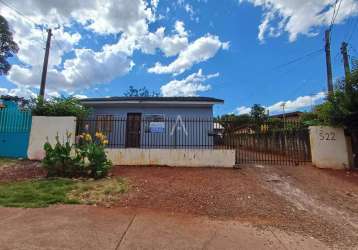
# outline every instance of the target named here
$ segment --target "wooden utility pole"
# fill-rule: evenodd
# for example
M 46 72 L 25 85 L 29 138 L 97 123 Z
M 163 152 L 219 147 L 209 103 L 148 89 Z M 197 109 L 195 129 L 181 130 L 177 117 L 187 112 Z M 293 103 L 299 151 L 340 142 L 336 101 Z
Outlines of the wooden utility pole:
M 327 76 L 327 80 L 328 94 L 332 94 L 333 92 L 333 86 L 332 67 L 331 61 L 330 44 L 330 29 L 329 29 L 325 31 L 325 48 L 326 58 Z
M 348 43 L 344 42 L 342 42 L 341 49 L 341 54 L 342 52 L 344 67 L 346 81 L 349 78 L 350 72 L 349 60 L 348 53 L 347 49 Z
M 51 41 L 52 32 L 51 29 L 48 29 L 47 32 L 48 32 L 46 46 L 44 59 L 43 66 L 41 82 L 40 91 L 39 96 L 43 98 L 44 98 L 45 93 L 45 89 L 47 73 L 48 64 L 50 47 Z

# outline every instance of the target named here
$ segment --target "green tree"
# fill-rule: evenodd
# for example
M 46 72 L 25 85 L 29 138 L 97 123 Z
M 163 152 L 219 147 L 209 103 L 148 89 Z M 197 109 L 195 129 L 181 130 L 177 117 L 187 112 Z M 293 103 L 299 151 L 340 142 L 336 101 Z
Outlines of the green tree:
M 231 114 L 226 114 L 216 118 L 215 121 L 219 122 L 225 129 L 226 132 L 232 132 L 237 130 L 241 128 L 250 124 L 251 120 L 251 119 L 250 115 L 246 114 L 239 115 Z
M 251 108 L 250 115 L 253 122 L 257 123 L 261 123 L 267 120 L 268 117 L 265 111 L 265 108 L 259 104 L 254 104 Z
M 19 48 L 17 44 L 13 41 L 13 37 L 11 32 L 7 21 L 4 17 L 0 15 L 0 75 L 6 75 L 9 71 L 11 67 L 10 63 L 8 62 L 8 58 L 12 57 L 18 52 Z
M 345 126 L 347 121 L 348 117 L 358 111 L 358 61 L 356 60 L 352 63 L 353 67 L 347 79 L 342 79 L 337 81 L 335 87 L 334 92 L 329 96 L 325 102 L 321 104 L 316 106 L 314 110 L 310 121 L 305 121 L 309 123 L 320 124 L 336 126 Z
M 129 86 L 129 88 L 124 94 L 124 96 L 131 97 L 156 97 L 160 95 L 159 93 L 153 91 L 151 92 L 145 87 L 137 89 L 132 86 Z

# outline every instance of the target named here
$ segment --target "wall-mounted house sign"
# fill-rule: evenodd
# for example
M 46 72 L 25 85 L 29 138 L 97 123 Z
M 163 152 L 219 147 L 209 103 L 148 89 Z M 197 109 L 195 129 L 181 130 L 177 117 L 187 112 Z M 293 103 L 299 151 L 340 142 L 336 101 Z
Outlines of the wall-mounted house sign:
M 160 114 L 148 114 L 144 116 L 145 120 L 145 121 L 149 122 L 149 126 L 148 129 L 150 133 L 162 133 L 166 130 L 165 129 L 164 115 Z

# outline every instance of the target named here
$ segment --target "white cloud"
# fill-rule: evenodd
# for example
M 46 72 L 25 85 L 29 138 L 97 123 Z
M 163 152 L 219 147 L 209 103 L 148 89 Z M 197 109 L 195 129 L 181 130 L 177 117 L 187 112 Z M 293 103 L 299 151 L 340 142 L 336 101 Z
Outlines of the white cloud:
M 181 80 L 173 80 L 169 82 L 161 87 L 161 93 L 165 96 L 197 96 L 198 92 L 202 92 L 207 91 L 211 89 L 211 85 L 204 83 L 208 80 L 219 76 L 219 73 L 208 75 L 203 75 L 201 68 L 197 73 L 194 73 L 190 75 L 186 78 Z
M 160 0 L 94 0 L 86 1 L 78 0 L 56 1 L 29 0 L 25 1 L 14 0 L 10 4 L 27 16 L 27 19 L 3 5 L 0 5 L 0 12 L 9 22 L 10 26 L 14 33 L 14 40 L 19 44 L 20 50 L 17 55 L 20 63 L 12 67 L 6 79 L 15 84 L 15 89 L 23 87 L 34 89 L 38 88 L 41 76 L 46 36 L 40 26 L 36 25 L 31 21 L 44 25 L 44 28 L 51 27 L 54 35 L 51 44 L 47 78 L 46 93 L 74 93 L 79 90 L 84 90 L 94 85 L 107 83 L 120 76 L 127 74 L 132 68 L 134 64 L 132 59 L 134 51 L 138 50 L 148 54 L 155 54 L 159 49 L 167 57 L 176 56 L 184 51 L 188 51 L 195 44 L 189 44 L 188 33 L 183 22 L 178 20 L 170 34 L 166 34 L 164 27 L 160 27 L 154 32 L 149 32 L 148 25 L 156 20 L 155 13 Z M 115 34 L 119 37 L 117 42 L 113 44 L 106 44 L 101 48 L 96 50 L 84 47 L 81 43 L 81 34 L 73 31 L 74 23 L 88 29 L 94 40 L 98 34 L 102 35 Z M 202 38 L 217 41 L 222 48 L 227 48 L 227 43 L 221 43 L 217 37 L 210 36 Z M 207 52 L 199 60 L 206 60 L 214 55 Z
M 228 49 L 229 43 L 225 42 L 221 42 L 218 37 L 209 34 L 199 38 L 192 43 L 188 45 L 186 49 L 180 52 L 178 57 L 173 62 L 168 65 L 162 65 L 161 63 L 157 62 L 154 67 L 149 68 L 148 72 L 152 73 L 161 74 L 179 74 L 190 68 L 195 64 L 206 61 L 211 58 L 217 53 L 220 48 L 224 49 Z
M 295 99 L 296 100 L 281 101 L 267 107 L 264 108 L 268 109 L 271 113 L 282 113 L 283 111 L 282 104 L 285 103 L 285 112 L 290 112 L 304 109 L 311 106 L 316 104 L 323 100 L 326 96 L 325 92 L 320 92 L 312 96 L 301 96 Z M 236 107 L 235 113 L 239 114 L 239 115 L 243 114 L 247 114 L 250 113 L 251 109 L 250 107 L 242 106 L 237 108 Z
M 315 95 L 311 96 L 301 96 L 295 99 L 296 100 L 281 101 L 274 104 L 266 108 L 271 112 L 269 113 L 272 113 L 282 112 L 282 104 L 285 103 L 285 111 L 289 112 L 298 110 L 309 107 L 324 99 L 326 95 L 324 92 L 320 92 Z
M 155 33 L 149 33 L 142 37 L 138 38 L 138 46 L 144 53 L 151 54 L 155 54 L 156 49 L 160 49 L 164 54 L 164 55 L 168 57 L 177 55 L 181 51 L 185 49 L 188 45 L 188 34 L 186 30 L 183 22 L 177 21 L 175 24 L 175 30 L 176 34 L 169 36 L 165 36 L 165 28 L 163 27 L 158 28 Z
M 114 34 L 124 32 L 134 34 L 144 34 L 148 28 L 148 23 L 155 20 L 152 9 L 157 7 L 158 1 L 152 1 L 152 8 L 148 7 L 147 1 L 143 0 L 91 0 L 87 1 L 79 0 L 55 1 L 31 0 L 28 1 L 14 0 L 10 2 L 14 7 L 32 19 L 39 23 L 44 23 L 54 27 L 61 23 L 69 27 L 72 21 L 77 21 L 81 23 L 87 28 L 101 34 Z
M 246 114 L 250 113 L 251 109 L 250 107 L 242 106 L 237 108 L 236 107 L 235 113 L 239 115 Z
M 12 96 L 16 96 L 28 98 L 32 98 L 36 97 L 36 95 L 30 88 L 23 86 L 18 86 L 20 87 L 10 89 L 4 88 L 0 88 L 0 96 L 4 95 L 4 96 L 8 95 Z
M 95 52 L 90 49 L 76 49 L 75 52 L 76 56 L 72 59 L 67 59 L 64 63 L 64 70 L 58 70 L 54 68 L 49 68 L 47 76 L 47 88 L 50 91 L 61 91 L 70 92 L 79 89 L 86 89 L 94 85 L 108 82 L 112 80 L 116 77 L 128 73 L 131 69 L 134 63 L 132 61 L 125 53 L 118 51 L 113 52 L 114 46 L 106 46 L 101 52 Z M 40 80 L 42 66 L 37 65 L 30 68 L 21 67 L 14 64 L 8 76 L 9 80 L 18 86 L 24 85 L 25 84 L 32 87 L 38 87 Z
M 336 0 L 239 0 L 240 3 L 245 2 L 252 3 L 254 6 L 261 7 L 264 13 L 262 22 L 259 26 L 259 32 L 258 37 L 260 41 L 263 41 L 267 35 L 273 37 L 279 36 L 283 32 L 289 32 L 289 41 L 295 41 L 300 34 L 310 36 L 318 34 L 315 29 L 320 26 L 329 25 L 331 21 L 333 13 L 333 7 Z M 358 2 L 355 0 L 343 0 L 335 23 L 341 23 L 348 18 L 358 14 Z

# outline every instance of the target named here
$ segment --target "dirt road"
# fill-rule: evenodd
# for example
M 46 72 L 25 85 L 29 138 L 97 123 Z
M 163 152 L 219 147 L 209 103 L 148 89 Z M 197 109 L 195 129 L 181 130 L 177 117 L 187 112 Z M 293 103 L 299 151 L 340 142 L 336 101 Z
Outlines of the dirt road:
M 113 174 L 125 177 L 130 181 L 132 187 L 130 192 L 126 194 L 116 206 L 135 208 L 145 208 L 174 213 L 182 213 L 208 216 L 212 218 L 223 220 L 234 220 L 247 223 L 263 229 L 273 227 L 288 232 L 293 232 L 316 238 L 331 246 L 353 248 L 358 245 L 358 172 L 348 172 L 320 170 L 309 166 L 290 167 L 268 166 L 245 166 L 241 169 L 202 169 L 151 167 L 144 168 L 136 167 L 116 167 Z

